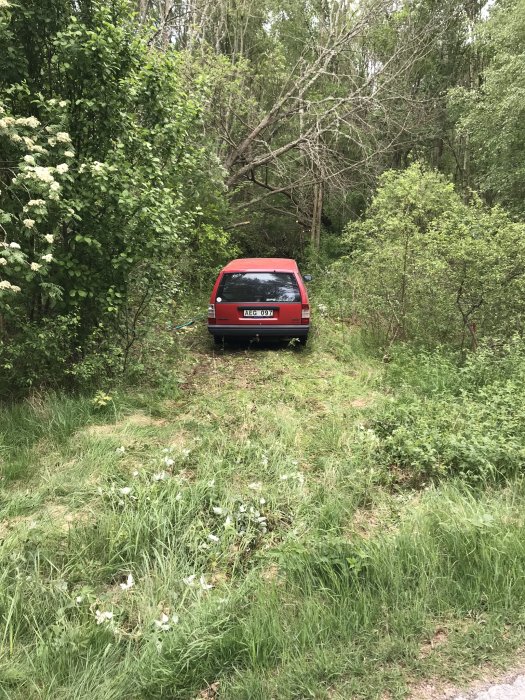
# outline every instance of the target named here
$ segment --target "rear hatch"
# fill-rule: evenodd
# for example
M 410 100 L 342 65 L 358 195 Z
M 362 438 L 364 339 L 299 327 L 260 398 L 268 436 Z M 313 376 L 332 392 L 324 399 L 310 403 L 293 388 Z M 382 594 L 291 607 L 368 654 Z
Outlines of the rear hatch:
M 290 325 L 301 324 L 301 292 L 295 275 L 290 272 L 240 272 L 224 273 L 219 285 L 215 302 L 216 325 L 244 325 L 249 326 Z

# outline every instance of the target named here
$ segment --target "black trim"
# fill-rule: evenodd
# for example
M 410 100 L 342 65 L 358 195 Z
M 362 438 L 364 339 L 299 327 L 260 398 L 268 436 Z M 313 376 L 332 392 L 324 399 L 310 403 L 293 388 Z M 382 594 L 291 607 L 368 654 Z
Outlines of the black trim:
M 310 327 L 309 325 L 274 325 L 270 326 L 250 324 L 251 325 L 208 325 L 208 330 L 212 335 L 221 337 L 236 336 L 257 336 L 266 337 L 270 336 L 275 337 L 307 337 Z

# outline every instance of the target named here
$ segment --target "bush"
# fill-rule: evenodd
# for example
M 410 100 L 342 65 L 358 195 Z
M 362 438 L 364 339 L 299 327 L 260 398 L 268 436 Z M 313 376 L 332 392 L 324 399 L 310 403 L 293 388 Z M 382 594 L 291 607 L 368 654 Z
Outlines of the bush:
M 525 387 L 525 341 L 517 338 L 496 349 L 487 347 L 469 356 L 464 366 L 458 366 L 448 354 L 442 350 L 416 355 L 413 350 L 403 348 L 396 353 L 387 373 L 387 384 L 396 387 L 396 396 L 386 403 L 371 425 L 376 437 L 375 459 L 392 471 L 396 480 L 419 484 L 445 476 L 458 476 L 470 482 L 508 478 L 521 471 L 525 463 L 525 409 L 522 398 Z
M 427 347 L 445 343 L 463 349 L 476 347 L 481 339 L 494 336 L 509 337 L 522 328 L 525 318 L 525 227 L 511 220 L 507 214 L 498 208 L 488 209 L 475 197 L 466 205 L 443 176 L 415 164 L 403 172 L 389 171 L 382 176 L 379 188 L 365 219 L 346 226 L 346 242 L 350 254 L 335 268 L 346 283 L 346 293 L 355 313 L 378 344 L 388 345 L 397 340 L 412 341 Z

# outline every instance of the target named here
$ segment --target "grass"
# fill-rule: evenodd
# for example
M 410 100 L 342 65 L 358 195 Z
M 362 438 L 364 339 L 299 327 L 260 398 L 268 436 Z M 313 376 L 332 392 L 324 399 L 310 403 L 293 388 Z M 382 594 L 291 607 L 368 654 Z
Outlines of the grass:
M 370 428 L 386 409 L 390 394 L 408 395 L 397 378 L 385 384 L 382 367 L 366 354 L 355 331 L 321 318 L 317 335 L 308 348 L 236 347 L 213 351 L 203 329 L 187 330 L 185 342 L 191 353 L 167 391 L 121 394 L 100 412 L 88 398 L 46 397 L 3 411 L 0 453 L 3 465 L 0 526 L 0 694 L 8 700 L 202 698 L 266 700 L 270 698 L 402 698 L 420 678 L 466 679 L 485 662 L 500 663 L 523 643 L 525 579 L 525 483 L 518 472 L 504 482 L 469 485 L 451 474 L 422 488 L 401 487 L 378 449 L 378 435 Z M 427 379 L 438 393 L 451 383 L 429 372 Z M 414 366 L 412 384 L 424 381 Z M 97 624 L 97 612 L 113 615 Z

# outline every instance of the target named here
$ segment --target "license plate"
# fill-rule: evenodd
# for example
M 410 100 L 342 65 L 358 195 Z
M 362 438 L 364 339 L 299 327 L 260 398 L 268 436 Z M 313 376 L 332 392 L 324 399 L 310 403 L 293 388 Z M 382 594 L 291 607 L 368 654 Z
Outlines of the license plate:
M 245 309 L 243 313 L 244 317 L 255 317 L 259 318 L 264 317 L 273 317 L 273 310 L 259 309 L 256 310 L 252 309 Z

